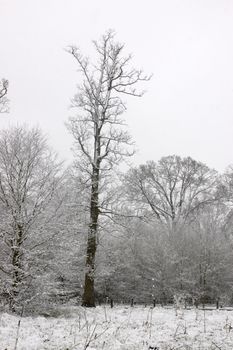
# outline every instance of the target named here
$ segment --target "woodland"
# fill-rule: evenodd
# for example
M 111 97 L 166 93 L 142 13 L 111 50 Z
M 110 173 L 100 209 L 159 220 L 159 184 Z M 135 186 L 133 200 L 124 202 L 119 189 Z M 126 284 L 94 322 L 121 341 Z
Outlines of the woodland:
M 196 159 L 175 155 L 166 155 L 160 159 L 149 160 L 140 165 L 134 165 L 130 160 L 134 152 L 134 143 L 127 131 L 127 119 L 126 100 L 137 97 L 143 102 L 144 88 L 153 77 L 133 67 L 132 55 L 125 55 L 124 45 L 118 43 L 113 32 L 108 30 L 99 41 L 93 41 L 95 53 L 93 57 L 87 58 L 74 46 L 67 48 L 67 53 L 76 63 L 81 77 L 76 94 L 72 99 L 74 115 L 68 119 L 65 126 L 74 139 L 72 164 L 66 167 L 54 150 L 49 145 L 49 141 L 42 130 L 24 125 L 17 125 L 0 131 L 0 308 L 12 312 L 30 314 L 53 313 L 57 306 L 67 304 L 93 307 L 105 303 L 115 304 L 124 303 L 151 305 L 172 303 L 181 297 L 188 303 L 196 304 L 216 303 L 218 307 L 233 304 L 233 169 L 231 165 L 221 174 Z M 7 97 L 9 85 L 7 80 L 3 79 L 0 85 L 0 99 L 1 113 L 10 112 L 10 102 Z M 156 137 L 151 146 L 156 148 Z

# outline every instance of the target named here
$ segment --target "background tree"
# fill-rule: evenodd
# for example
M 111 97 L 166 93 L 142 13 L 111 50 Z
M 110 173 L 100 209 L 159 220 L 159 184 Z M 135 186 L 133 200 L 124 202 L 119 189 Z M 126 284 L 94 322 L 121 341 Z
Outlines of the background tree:
M 220 185 L 218 187 L 218 194 L 224 204 L 223 208 L 224 208 L 222 215 L 222 231 L 225 236 L 229 239 L 229 243 L 233 241 L 232 239 L 233 237 L 233 229 L 232 231 L 233 223 L 233 166 L 231 165 L 229 166 L 228 166 L 225 172 L 221 177 Z
M 154 227 L 155 241 L 157 245 L 149 243 L 158 256 L 164 255 L 163 261 L 169 253 L 164 268 L 153 263 L 151 269 L 154 269 L 154 276 L 152 276 L 161 286 L 160 290 L 170 290 L 170 295 L 177 290 L 190 291 L 195 279 L 191 264 L 189 267 L 188 260 L 189 248 L 193 232 L 189 226 L 195 219 L 195 214 L 206 207 L 216 202 L 217 173 L 202 163 L 196 161 L 189 157 L 183 158 L 176 156 L 162 157 L 157 163 L 152 161 L 131 170 L 126 174 L 125 181 L 125 188 L 126 198 L 137 213 L 146 218 Z M 161 239 L 164 243 L 164 249 L 162 249 L 162 254 L 158 252 L 161 246 Z M 151 262 L 159 259 L 150 256 Z M 170 275 L 170 281 L 166 276 Z M 188 276 L 192 276 L 191 280 Z
M 228 300 L 230 299 L 232 287 L 232 274 L 233 272 L 231 268 L 233 253 L 228 237 L 224 234 L 223 227 L 227 211 L 223 203 L 220 202 L 213 205 L 207 206 L 203 209 L 198 211 L 195 216 L 195 220 L 192 225 L 192 238 L 190 240 L 189 248 L 193 263 L 194 273 L 194 278 L 196 275 L 196 280 L 193 286 L 193 292 L 202 297 L 203 301 L 208 301 L 208 298 L 215 299 L 228 294 Z
M 1 262 L 0 266 L 1 276 L 1 280 L 4 294 L 7 295 L 11 310 L 14 311 L 21 297 L 24 296 L 29 287 L 28 282 L 36 278 L 32 272 L 33 257 L 39 259 L 39 254 L 35 253 L 35 248 L 41 245 L 45 238 L 44 233 L 45 227 L 49 221 L 49 216 L 54 217 L 54 210 L 49 205 L 54 196 L 60 180 L 59 172 L 61 168 L 56 159 L 56 155 L 50 150 L 44 137 L 38 129 L 28 129 L 24 127 L 14 127 L 0 132 L 0 196 L 1 218 L 0 226 Z
M 179 224 L 183 225 L 198 209 L 214 201 L 216 193 L 217 177 L 217 173 L 202 163 L 196 161 L 189 157 L 183 158 L 176 156 L 168 156 L 162 158 L 156 163 L 152 161 L 138 167 L 130 170 L 125 178 L 126 182 L 128 197 L 130 201 L 138 205 L 138 209 L 162 223 L 165 224 L 170 234 L 174 235 L 179 228 Z
M 8 112 L 9 108 L 9 101 L 7 97 L 9 83 L 8 80 L 4 79 L 2 79 L 0 83 L 0 113 Z
M 90 63 L 88 58 L 83 56 L 76 47 L 70 47 L 68 51 L 74 57 L 83 76 L 83 83 L 78 86 L 78 91 L 71 104 L 78 109 L 80 114 L 69 120 L 68 127 L 74 137 L 79 157 L 78 162 L 79 170 L 83 177 L 85 184 L 89 185 L 90 193 L 89 207 L 90 217 L 87 242 L 86 267 L 83 300 L 82 305 L 91 307 L 95 306 L 94 285 L 95 259 L 97 244 L 97 237 L 99 220 L 101 195 L 105 188 L 112 170 L 124 158 L 132 154 L 126 147 L 131 144 L 131 139 L 128 133 L 123 130 L 124 123 L 120 117 L 126 108 L 126 106 L 120 95 L 142 96 L 143 92 L 138 92 L 134 87 L 141 81 L 146 81 L 150 78 L 142 74 L 142 71 L 130 67 L 131 56 L 124 56 L 123 51 L 124 45 L 118 43 L 114 41 L 114 33 L 110 31 L 102 37 L 99 42 L 94 41 L 95 53 L 97 56 L 95 63 Z

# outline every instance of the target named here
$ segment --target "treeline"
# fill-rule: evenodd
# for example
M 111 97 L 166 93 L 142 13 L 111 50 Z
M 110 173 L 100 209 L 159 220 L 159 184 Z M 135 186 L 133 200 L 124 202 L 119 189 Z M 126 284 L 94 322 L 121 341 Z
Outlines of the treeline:
M 117 238 L 105 239 L 103 244 L 107 252 L 105 266 L 110 266 L 101 285 L 101 290 L 106 290 L 106 294 L 117 300 L 129 300 L 134 297 L 134 301 L 151 303 L 154 298 L 159 304 L 173 301 L 175 295 L 181 295 L 188 300 L 203 302 L 214 302 L 218 300 L 229 305 L 232 301 L 233 262 L 232 229 L 233 171 L 230 166 L 223 176 L 210 169 L 205 165 L 190 158 L 182 158 L 178 156 L 163 157 L 157 163 L 152 161 L 130 170 L 123 176 L 121 201 L 125 201 L 122 207 L 127 205 L 127 209 L 122 211 L 122 216 L 118 215 L 118 223 L 120 227 Z
M 223 175 L 188 157 L 168 156 L 156 162 L 149 162 L 136 168 L 132 168 L 125 174 L 112 174 L 111 179 L 101 193 L 101 200 L 95 275 L 95 292 L 97 301 L 102 302 L 112 299 L 118 302 L 129 302 L 132 298 L 136 302 L 151 303 L 155 300 L 162 303 L 170 302 L 176 294 L 182 294 L 189 298 L 203 299 L 207 302 L 220 299 L 228 304 L 232 301 L 233 259 L 232 228 L 233 212 L 232 208 L 233 196 L 233 172 L 231 168 Z M 0 234 L 0 296 L 2 306 L 16 312 L 23 306 L 29 312 L 41 312 L 50 306 L 69 302 L 80 303 L 82 294 L 85 269 L 86 240 L 89 218 L 89 188 L 85 186 L 77 163 L 66 170 L 50 147 L 40 130 L 23 127 L 13 127 L 0 132 L 0 205 L 1 209 Z

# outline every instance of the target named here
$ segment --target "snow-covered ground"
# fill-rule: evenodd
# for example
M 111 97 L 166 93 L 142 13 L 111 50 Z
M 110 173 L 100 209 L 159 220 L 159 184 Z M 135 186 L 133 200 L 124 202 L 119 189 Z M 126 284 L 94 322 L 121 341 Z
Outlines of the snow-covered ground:
M 168 350 L 183 349 L 187 350 L 196 349 L 201 350 L 208 349 L 233 350 L 233 315 L 233 311 L 219 310 L 206 311 L 200 310 L 180 310 L 160 308 L 138 307 L 133 308 L 121 306 L 111 309 L 107 306 L 93 309 L 84 309 L 80 307 L 74 307 L 69 317 L 48 318 L 42 317 L 22 317 L 19 329 L 17 325 L 20 318 L 5 313 L 0 315 L 0 350 L 14 350 L 18 331 L 17 350 L 40 350 L 45 349 L 68 350 L 101 350 L 146 350 L 151 349 Z

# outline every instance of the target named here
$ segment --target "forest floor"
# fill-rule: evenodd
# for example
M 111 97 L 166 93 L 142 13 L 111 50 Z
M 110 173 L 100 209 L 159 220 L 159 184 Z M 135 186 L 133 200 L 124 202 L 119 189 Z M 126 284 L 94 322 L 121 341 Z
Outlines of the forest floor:
M 221 310 L 188 310 L 157 307 L 153 308 L 136 306 L 132 308 L 127 306 L 117 306 L 112 309 L 100 306 L 93 309 L 85 309 L 78 306 L 68 310 L 64 309 L 67 317 L 24 317 L 20 318 L 6 313 L 0 314 L 0 350 L 78 350 L 156 350 L 210 350 L 233 350 L 233 311 Z

